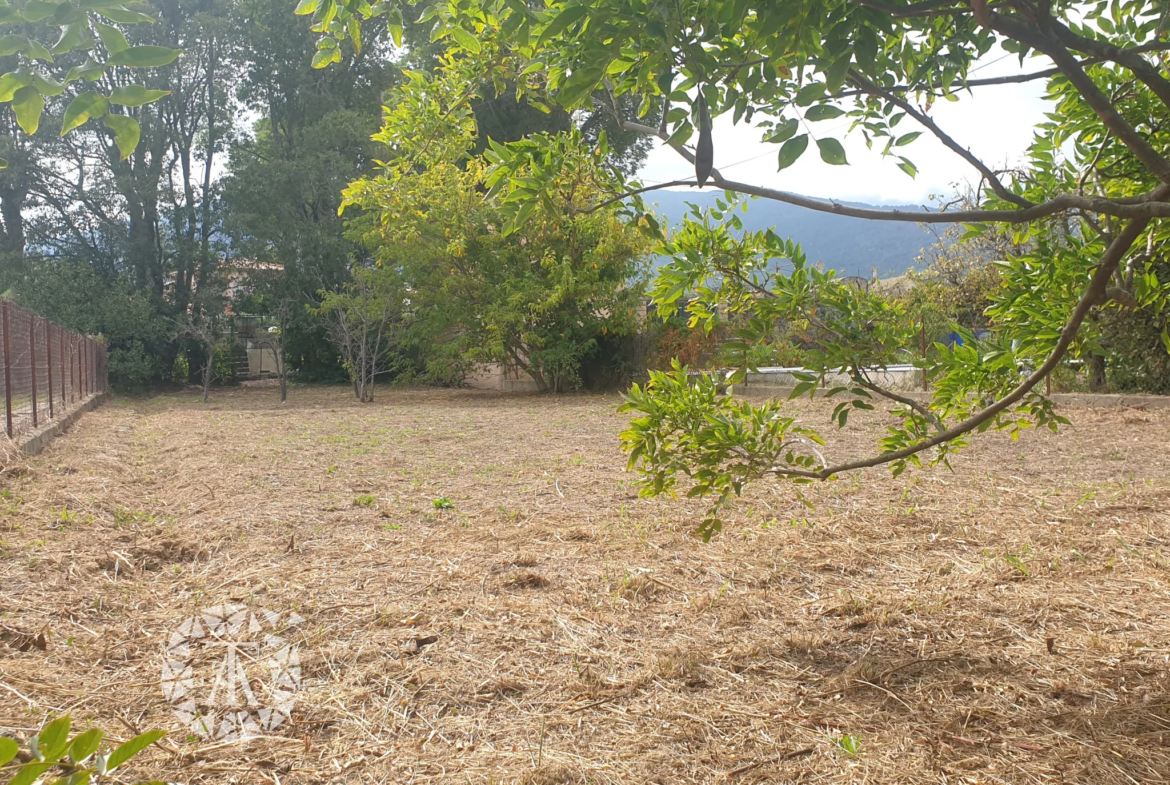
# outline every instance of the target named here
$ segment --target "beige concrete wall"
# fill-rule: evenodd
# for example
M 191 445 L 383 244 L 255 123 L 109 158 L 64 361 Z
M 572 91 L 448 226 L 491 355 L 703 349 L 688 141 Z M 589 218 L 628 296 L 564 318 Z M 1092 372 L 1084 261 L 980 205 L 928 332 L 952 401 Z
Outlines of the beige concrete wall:
M 537 388 L 535 381 L 527 374 L 499 363 L 477 365 L 475 370 L 464 380 L 467 386 L 474 389 L 493 390 L 509 392 L 534 392 Z
M 259 378 L 263 375 L 275 375 L 277 368 L 277 362 L 275 352 L 270 348 L 261 348 L 252 346 L 247 349 L 250 378 Z

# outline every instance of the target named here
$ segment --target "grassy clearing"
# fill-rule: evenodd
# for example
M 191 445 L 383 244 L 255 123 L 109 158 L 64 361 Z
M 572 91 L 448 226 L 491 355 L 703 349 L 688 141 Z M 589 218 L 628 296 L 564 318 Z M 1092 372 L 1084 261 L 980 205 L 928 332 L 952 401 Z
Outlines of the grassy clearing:
M 760 486 L 738 505 L 728 530 L 707 546 L 689 536 L 704 511 L 694 503 L 638 500 L 615 442 L 622 423 L 613 397 L 513 397 L 458 391 L 383 393 L 374 405 L 358 406 L 340 389 L 296 390 L 286 407 L 268 389 L 222 392 L 206 407 L 188 394 L 115 402 L 85 416 L 74 430 L 6 481 L 0 516 L 0 731 L 26 735 L 50 714 L 65 710 L 119 738 L 148 727 L 176 728 L 158 684 L 163 645 L 175 624 L 201 608 L 230 601 L 299 614 L 304 682 L 292 720 L 266 738 L 225 746 L 174 730 L 166 748 L 146 752 L 136 774 L 186 782 L 509 782 L 538 783 L 883 782 L 1155 782 L 1170 779 L 1170 452 L 1170 411 L 1078 410 L 1062 435 L 1028 434 L 1018 444 L 992 434 L 955 462 L 956 472 L 915 472 L 894 481 L 880 470 L 811 488 L 808 510 L 783 486 Z M 834 456 L 864 449 L 881 423 L 880 413 L 832 436 Z M 810 422 L 825 421 L 821 404 L 794 403 Z M 26 644 L 44 631 L 48 648 Z

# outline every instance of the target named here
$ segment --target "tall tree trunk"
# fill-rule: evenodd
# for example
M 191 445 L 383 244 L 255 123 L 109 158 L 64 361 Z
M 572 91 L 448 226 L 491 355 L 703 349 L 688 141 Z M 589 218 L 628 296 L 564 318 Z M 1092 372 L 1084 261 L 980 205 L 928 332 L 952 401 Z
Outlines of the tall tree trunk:
M 207 403 L 209 399 L 210 386 L 214 368 L 214 352 L 208 352 L 204 361 L 203 372 L 203 402 Z
M 209 56 L 207 68 L 206 93 L 206 101 L 207 127 L 204 170 L 203 174 L 200 234 L 201 275 L 210 275 L 212 263 L 210 249 L 210 238 L 212 231 L 212 182 L 214 155 L 217 142 L 216 132 L 215 97 L 215 83 L 218 61 L 214 38 L 209 45 Z
M 170 145 L 166 129 L 151 112 L 150 107 L 143 107 L 139 117 L 142 130 L 142 142 L 130 158 L 124 161 L 115 145 L 108 141 L 107 152 L 118 190 L 126 200 L 126 208 L 129 215 L 129 261 L 134 272 L 136 285 L 162 295 L 165 284 L 158 237 L 159 215 L 159 184 L 166 152 Z
M 1102 392 L 1105 388 L 1107 383 L 1106 372 L 1106 359 L 1104 355 L 1095 354 L 1090 357 L 1088 373 L 1089 388 L 1091 392 Z
M 202 347 L 203 346 L 190 342 L 187 355 L 188 361 L 188 373 L 187 382 L 190 384 L 202 384 L 202 370 L 205 359 Z

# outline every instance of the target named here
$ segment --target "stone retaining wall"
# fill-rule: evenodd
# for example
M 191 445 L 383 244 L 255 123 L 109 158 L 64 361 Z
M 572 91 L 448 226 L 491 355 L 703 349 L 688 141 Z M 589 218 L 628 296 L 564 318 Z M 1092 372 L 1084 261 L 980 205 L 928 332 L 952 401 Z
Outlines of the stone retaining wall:
M 57 436 L 64 432 L 85 413 L 94 409 L 110 397 L 110 392 L 102 392 L 92 396 L 73 408 L 63 416 L 53 420 L 46 426 L 26 434 L 20 441 L 20 450 L 27 455 L 36 455 L 43 451 L 51 442 Z

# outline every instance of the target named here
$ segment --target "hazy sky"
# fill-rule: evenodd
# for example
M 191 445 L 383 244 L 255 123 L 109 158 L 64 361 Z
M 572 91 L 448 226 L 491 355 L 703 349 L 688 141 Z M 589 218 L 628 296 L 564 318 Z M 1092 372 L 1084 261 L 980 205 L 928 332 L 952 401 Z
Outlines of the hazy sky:
M 745 125 L 733 126 L 729 114 L 714 123 L 715 167 L 731 179 L 817 197 L 877 203 L 924 204 L 931 194 L 950 194 L 955 190 L 951 183 L 978 180 L 978 172 L 908 117 L 899 124 L 898 131 L 924 130 L 917 140 L 899 150 L 917 165 L 919 172 L 914 180 L 897 168 L 896 157 L 881 158 L 878 142 L 869 151 L 859 131 L 843 139 L 850 165 L 833 167 L 821 161 L 815 145 L 810 142 L 809 148 L 795 165 L 778 173 L 776 166 L 779 146 L 760 143 L 760 130 Z M 938 101 L 931 109 L 930 115 L 944 131 L 995 169 L 1020 161 L 1031 140 L 1034 128 L 1052 104 L 1043 100 L 1045 80 L 1028 83 L 977 88 L 956 102 Z M 660 143 L 649 155 L 640 175 L 645 184 L 693 177 L 693 168 L 674 151 Z M 974 79 L 1041 70 L 1050 66 L 1045 59 L 1034 58 L 1026 61 L 1022 70 L 1016 57 L 998 51 L 988 56 L 973 72 Z M 818 136 L 839 136 L 851 123 L 844 117 L 837 120 L 810 124 Z

